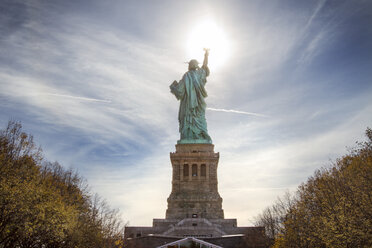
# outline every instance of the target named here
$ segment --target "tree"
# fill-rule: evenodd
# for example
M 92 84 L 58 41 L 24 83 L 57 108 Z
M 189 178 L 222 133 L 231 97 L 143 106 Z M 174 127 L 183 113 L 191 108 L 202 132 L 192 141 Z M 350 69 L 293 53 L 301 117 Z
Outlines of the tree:
M 96 195 L 89 194 L 87 183 L 76 173 L 71 170 L 66 170 L 56 162 L 51 163 L 43 159 L 41 149 L 36 147 L 31 135 L 22 132 L 20 123 L 11 121 L 5 130 L 0 132 L 0 248 L 13 247 L 62 247 L 88 248 L 93 247 L 119 247 L 123 239 L 123 225 L 119 217 L 118 211 L 112 209 Z
M 289 210 L 293 205 L 296 199 L 287 191 L 283 197 L 278 197 L 277 201 L 271 206 L 264 209 L 262 213 L 258 215 L 255 219 L 255 226 L 261 226 L 265 227 L 265 232 L 267 236 L 271 239 L 273 239 L 281 232 L 286 215 Z
M 357 147 L 353 149 L 346 155 L 336 160 L 331 166 L 316 171 L 313 176 L 309 177 L 306 183 L 300 184 L 292 203 L 281 216 L 281 220 L 277 223 L 275 217 L 268 215 L 267 210 L 257 218 L 275 238 L 275 242 L 274 247 L 372 247 L 372 199 L 371 195 L 372 189 L 372 133 L 371 129 L 367 128 L 366 133 L 367 141 L 357 143 Z M 277 231 L 272 231 L 272 221 L 278 227 Z M 269 209 L 274 209 L 281 205 L 277 203 Z
M 32 137 L 22 132 L 20 123 L 10 122 L 6 130 L 1 132 L 0 137 L 0 169 L 1 173 L 0 178 L 0 246 L 5 247 L 30 247 L 42 243 L 53 241 L 54 244 L 62 241 L 64 237 L 64 228 L 67 223 L 71 221 L 70 217 L 72 209 L 65 207 L 62 201 L 61 196 L 54 192 L 41 180 L 40 171 L 41 150 L 36 148 Z

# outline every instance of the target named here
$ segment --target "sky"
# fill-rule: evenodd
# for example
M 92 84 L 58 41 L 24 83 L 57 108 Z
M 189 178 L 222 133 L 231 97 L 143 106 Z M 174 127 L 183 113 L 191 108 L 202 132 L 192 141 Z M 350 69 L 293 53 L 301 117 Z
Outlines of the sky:
M 175 80 L 180 80 L 187 69 L 185 62 L 193 58 L 203 61 L 203 49 L 190 49 L 190 43 L 209 38 L 211 72 L 206 87 L 208 94 L 206 115 L 209 133 L 220 156 L 218 171 L 219 189 L 226 218 L 237 218 L 240 226 L 252 225 L 255 217 L 266 207 L 272 204 L 288 190 L 292 192 L 317 169 L 329 165 L 359 141 L 363 141 L 366 128 L 372 126 L 372 2 L 360 0 L 294 0 L 246 1 L 192 0 L 186 1 L 164 0 L 143 1 L 121 0 L 100 1 L 96 0 L 0 0 L 0 126 L 4 129 L 9 120 L 21 121 L 24 131 L 33 135 L 35 142 L 41 146 L 47 161 L 57 161 L 66 168 L 71 168 L 86 178 L 91 190 L 106 199 L 110 206 L 121 211 L 123 220 L 131 225 L 152 225 L 152 218 L 164 218 L 171 187 L 171 167 L 169 153 L 175 151 L 175 144 L 179 138 L 177 118 L 179 103 L 168 87 Z

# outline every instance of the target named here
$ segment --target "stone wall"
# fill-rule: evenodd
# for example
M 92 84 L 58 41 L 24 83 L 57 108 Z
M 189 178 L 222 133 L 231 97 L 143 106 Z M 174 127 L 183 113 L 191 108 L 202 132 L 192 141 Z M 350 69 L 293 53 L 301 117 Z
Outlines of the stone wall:
M 264 227 L 250 227 L 245 229 L 246 234 L 224 236 L 222 237 L 204 238 L 196 237 L 199 239 L 220 246 L 224 248 L 268 248 L 270 245 L 267 239 L 264 234 Z M 153 248 L 173 242 L 182 239 L 182 238 L 173 237 L 157 235 L 148 236 L 142 237 L 126 240 L 125 247 L 128 248 Z
M 216 219 L 194 218 L 186 218 L 180 221 L 176 220 L 160 219 L 153 219 L 153 227 L 130 226 L 125 228 L 125 238 L 133 238 L 146 236 L 151 235 L 159 235 L 177 237 L 188 237 L 190 236 L 200 238 L 215 237 L 219 237 L 229 235 L 244 234 L 248 232 L 251 227 L 237 227 L 237 219 Z

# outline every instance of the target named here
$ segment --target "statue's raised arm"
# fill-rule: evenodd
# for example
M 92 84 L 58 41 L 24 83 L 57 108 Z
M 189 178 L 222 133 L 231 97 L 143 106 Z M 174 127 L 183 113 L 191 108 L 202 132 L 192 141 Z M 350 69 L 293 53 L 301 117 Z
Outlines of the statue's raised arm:
M 179 82 L 175 81 L 170 85 L 171 92 L 175 95 L 178 100 L 180 100 L 180 105 L 178 118 L 179 122 L 179 130 L 181 138 L 178 142 L 179 144 L 212 143 L 210 136 L 208 135 L 206 119 L 205 118 L 205 113 L 206 105 L 204 99 L 208 95 L 205 89 L 206 77 L 209 76 L 208 60 L 209 50 L 205 48 L 204 60 L 201 69 L 197 60 L 193 59 L 189 62 L 188 70 Z
M 204 49 L 205 53 L 204 55 L 204 59 L 202 67 L 206 72 L 206 76 L 209 76 L 210 72 L 208 66 L 208 62 L 209 50 L 211 49 L 205 48 Z

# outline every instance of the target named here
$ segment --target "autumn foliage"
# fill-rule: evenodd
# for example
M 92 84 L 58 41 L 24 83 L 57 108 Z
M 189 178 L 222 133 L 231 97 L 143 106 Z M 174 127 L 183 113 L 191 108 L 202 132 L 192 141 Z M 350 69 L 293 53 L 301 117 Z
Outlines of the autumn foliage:
M 76 173 L 71 170 L 67 170 L 57 163 L 51 163 L 43 160 L 41 149 L 37 148 L 31 136 L 22 132 L 20 123 L 14 122 L 9 122 L 8 127 L 0 132 L 0 248 L 15 247 L 51 247 L 55 248 L 64 247 L 88 248 L 95 247 L 119 247 L 122 243 L 123 227 L 116 210 L 111 209 L 96 195 L 89 193 L 85 181 Z
M 274 247 L 280 248 L 285 247 L 289 248 L 294 247 L 372 247 L 372 129 L 366 129 L 367 141 L 358 143 L 356 148 L 352 149 L 348 154 L 338 159 L 330 166 L 316 171 L 306 182 L 300 185 L 296 193 L 292 195 L 288 194 L 280 199 L 272 206 L 264 210 L 257 220 L 257 225 L 262 225 L 266 227 L 267 234 L 274 239 Z

